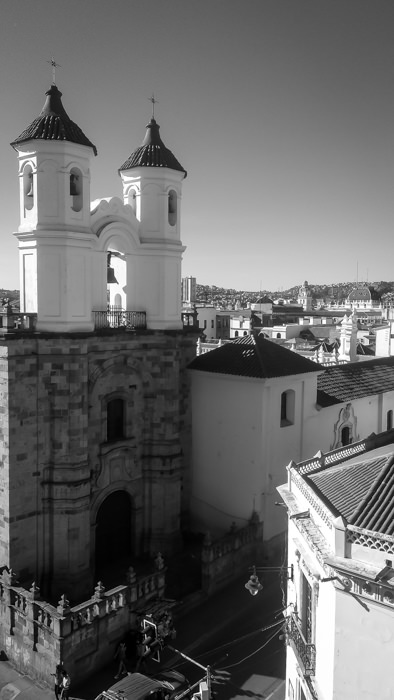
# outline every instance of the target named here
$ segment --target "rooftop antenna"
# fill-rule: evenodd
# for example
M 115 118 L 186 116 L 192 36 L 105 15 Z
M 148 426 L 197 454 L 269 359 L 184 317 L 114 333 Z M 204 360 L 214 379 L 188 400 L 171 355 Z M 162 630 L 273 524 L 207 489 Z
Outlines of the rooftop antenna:
M 154 93 L 151 94 L 153 95 L 149 98 L 149 102 L 150 100 L 152 104 L 152 119 L 155 119 L 155 111 L 154 113 L 155 108 L 155 104 L 159 102 L 158 101 L 154 96 Z
M 53 56 L 50 61 L 45 61 L 50 64 L 51 64 L 52 68 L 52 84 L 55 85 L 56 85 L 56 69 L 57 67 L 61 67 L 60 64 L 57 64 Z

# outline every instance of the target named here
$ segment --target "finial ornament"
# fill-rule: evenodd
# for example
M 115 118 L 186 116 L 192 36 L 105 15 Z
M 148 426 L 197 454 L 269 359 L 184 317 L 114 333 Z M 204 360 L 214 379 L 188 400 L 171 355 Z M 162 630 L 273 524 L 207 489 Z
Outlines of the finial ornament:
M 56 69 L 57 67 L 61 67 L 60 64 L 57 64 L 53 56 L 50 61 L 46 61 L 46 62 L 51 64 L 52 68 L 52 84 L 55 85 L 56 85 Z
M 149 98 L 149 102 L 150 100 L 152 104 L 152 119 L 156 118 L 155 117 L 154 108 L 155 110 L 155 104 L 159 102 L 158 101 L 154 96 L 154 93 L 151 94 L 153 95 Z

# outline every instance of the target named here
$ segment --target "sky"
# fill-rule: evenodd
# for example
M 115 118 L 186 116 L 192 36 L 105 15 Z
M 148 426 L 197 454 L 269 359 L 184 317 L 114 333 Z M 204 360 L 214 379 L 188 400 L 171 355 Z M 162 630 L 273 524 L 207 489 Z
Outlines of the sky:
M 394 280 L 393 254 L 394 194 L 394 0 L 99 0 L 1 0 L 0 7 L 0 288 L 19 288 L 17 240 L 13 235 L 19 224 L 17 154 L 9 145 L 39 114 L 52 81 L 51 56 L 60 66 L 55 73 L 65 109 L 99 150 L 92 167 L 91 198 L 123 195 L 117 169 L 142 141 L 151 113 L 150 95 L 158 100 L 155 111 L 163 140 L 189 174 L 183 184 L 181 236 L 185 249 L 181 275 L 193 275 L 200 284 L 254 291 L 286 289 L 307 280 L 312 284 L 358 281 Z

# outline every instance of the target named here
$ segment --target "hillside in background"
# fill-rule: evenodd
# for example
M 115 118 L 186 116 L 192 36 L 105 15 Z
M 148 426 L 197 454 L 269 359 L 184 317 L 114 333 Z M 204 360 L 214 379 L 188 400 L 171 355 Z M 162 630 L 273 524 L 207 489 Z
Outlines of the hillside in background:
M 218 305 L 225 305 L 237 303 L 243 308 L 248 303 L 255 303 L 263 296 L 267 296 L 274 300 L 281 299 L 297 301 L 298 294 L 300 285 L 294 286 L 285 290 L 275 291 L 274 292 L 264 289 L 257 291 L 249 291 L 223 288 L 214 286 L 204 285 L 197 284 L 197 302 Z M 328 285 L 308 284 L 312 294 L 312 298 L 323 304 L 327 304 L 341 302 L 347 297 L 351 290 L 358 285 L 354 282 L 345 282 Z M 390 298 L 394 297 L 394 282 L 380 281 L 364 283 L 368 286 L 372 286 L 383 296 Z

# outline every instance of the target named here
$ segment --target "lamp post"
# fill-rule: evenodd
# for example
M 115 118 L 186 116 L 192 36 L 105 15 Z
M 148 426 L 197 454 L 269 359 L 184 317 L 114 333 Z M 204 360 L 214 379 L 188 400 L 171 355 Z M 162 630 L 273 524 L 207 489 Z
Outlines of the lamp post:
M 249 592 L 253 596 L 257 595 L 263 589 L 263 585 L 260 581 L 258 577 L 257 572 L 277 573 L 287 571 L 287 580 L 293 580 L 293 573 L 294 575 L 293 564 L 287 567 L 259 567 L 253 566 L 251 570 L 252 572 L 250 577 L 248 581 L 245 585 L 245 587 Z

